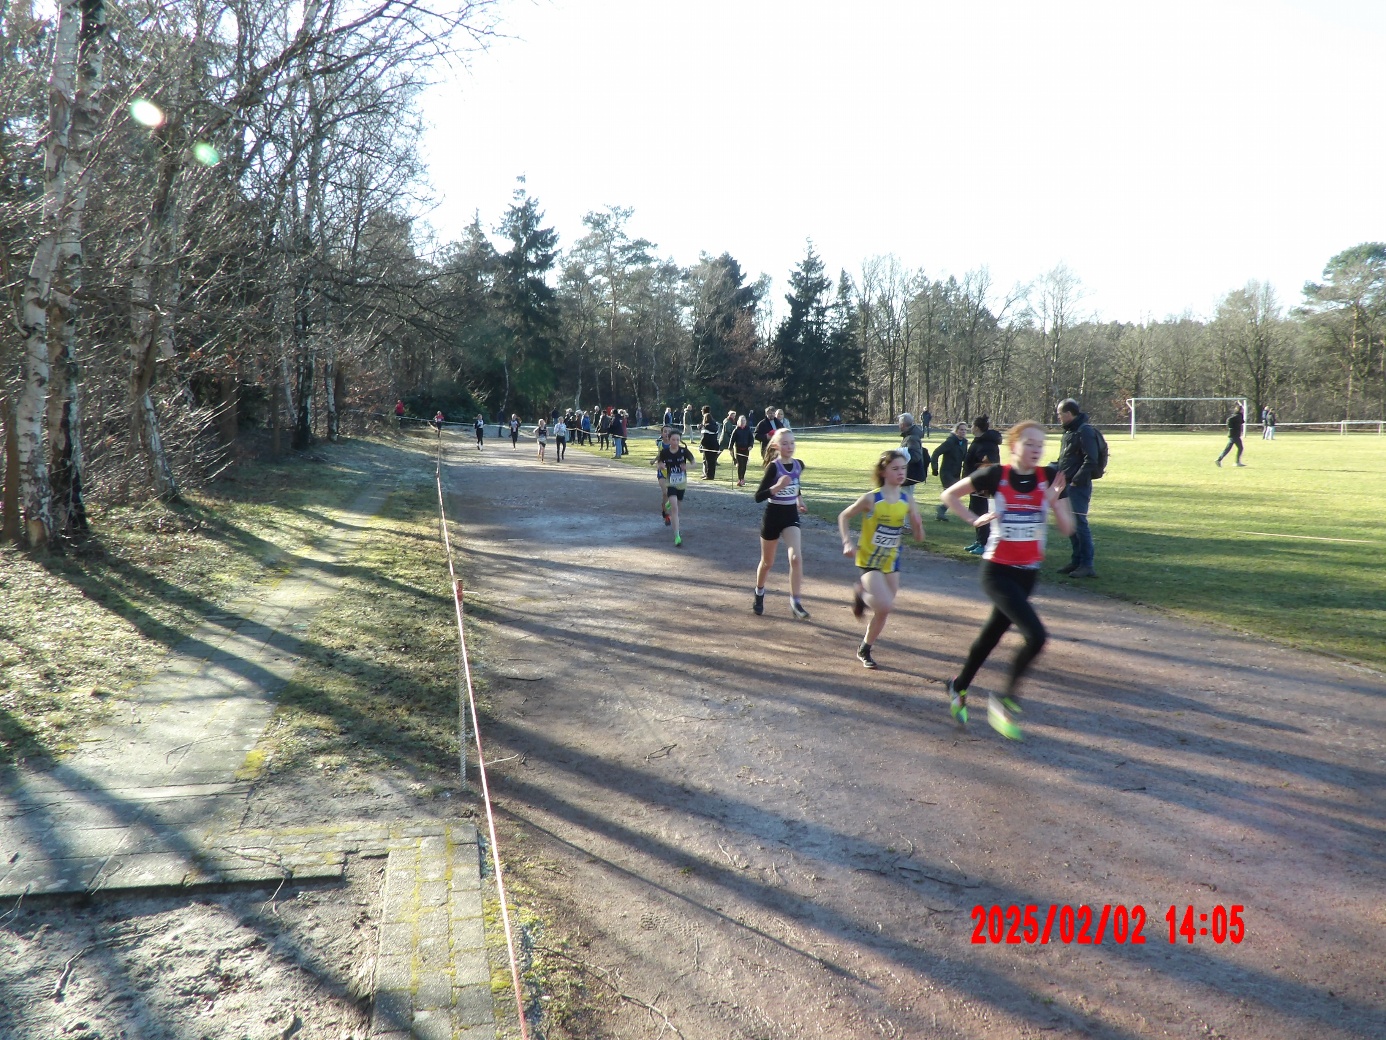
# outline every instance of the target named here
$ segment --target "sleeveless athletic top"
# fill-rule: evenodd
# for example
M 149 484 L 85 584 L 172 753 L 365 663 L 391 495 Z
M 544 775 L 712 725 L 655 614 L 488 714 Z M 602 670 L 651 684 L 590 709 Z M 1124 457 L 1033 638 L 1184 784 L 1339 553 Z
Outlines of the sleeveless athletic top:
M 889 573 L 899 570 L 901 540 L 908 521 L 910 504 L 909 494 L 902 489 L 900 499 L 893 503 L 885 500 L 882 490 L 875 491 L 873 508 L 863 519 L 855 562 L 858 567 L 878 570 Z
M 1035 485 L 1028 493 L 1017 490 L 1012 481 L 1012 467 L 1004 464 L 1001 468 L 999 483 L 991 501 L 991 510 L 999 518 L 991 523 L 990 536 L 982 558 L 996 563 L 1026 569 L 1039 569 L 1044 558 L 1046 539 L 1048 506 L 1044 496 L 1048 483 L 1043 470 L 1036 470 L 1034 475 Z
M 772 481 L 772 485 L 782 477 L 787 475 L 793 478 L 790 483 L 782 490 L 771 494 L 769 500 L 770 504 L 796 506 L 800 492 L 799 476 L 803 468 L 802 463 L 796 459 L 791 461 L 790 466 L 785 466 L 777 457 L 772 464 L 777 470 L 776 480 Z

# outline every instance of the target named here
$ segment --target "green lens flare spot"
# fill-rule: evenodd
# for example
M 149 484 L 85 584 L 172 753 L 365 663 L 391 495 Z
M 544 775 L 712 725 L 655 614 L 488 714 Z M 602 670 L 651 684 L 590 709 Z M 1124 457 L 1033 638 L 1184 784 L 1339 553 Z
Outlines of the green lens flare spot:
M 145 99 L 137 99 L 130 104 L 129 113 L 136 123 L 152 130 L 164 124 L 165 116 L 161 108 L 152 102 Z
M 221 160 L 220 152 L 210 143 L 198 142 L 192 147 L 192 154 L 195 161 L 204 166 L 211 167 L 218 165 Z

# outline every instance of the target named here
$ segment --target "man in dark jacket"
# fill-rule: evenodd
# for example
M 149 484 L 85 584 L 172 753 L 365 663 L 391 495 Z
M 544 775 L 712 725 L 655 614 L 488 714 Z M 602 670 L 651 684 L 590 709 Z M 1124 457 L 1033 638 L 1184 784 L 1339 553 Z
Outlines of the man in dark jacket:
M 898 418 L 902 446 L 908 453 L 906 486 L 922 483 L 927 476 L 926 459 L 922 441 L 924 434 L 911 413 L 902 413 Z
M 764 463 L 769 439 L 777 428 L 774 418 L 774 406 L 765 408 L 765 418 L 758 423 L 754 431 L 754 439 L 760 445 L 761 459 Z
M 1059 457 L 1055 465 L 1065 475 L 1067 486 L 1061 497 L 1068 500 L 1076 523 L 1075 533 L 1070 538 L 1072 560 L 1058 571 L 1074 578 L 1097 577 L 1094 567 L 1094 546 L 1088 522 L 1088 517 L 1093 485 L 1093 472 L 1098 463 L 1099 446 L 1096 432 L 1076 400 L 1069 398 L 1057 404 L 1057 415 L 1063 429 Z
M 960 479 L 968 445 L 966 437 L 967 428 L 964 423 L 957 423 L 952 431 L 932 454 L 930 463 L 933 474 L 940 477 L 943 490 L 949 488 Z M 937 507 L 936 520 L 947 522 L 947 507 L 941 504 Z
M 963 476 L 968 476 L 985 465 L 1000 464 L 1002 438 L 1000 432 L 990 428 L 989 415 L 975 417 L 972 429 L 973 437 L 965 455 Z M 976 540 L 964 550 L 976 555 L 983 555 L 990 532 L 990 523 L 975 528 Z M 989 503 L 986 496 L 970 495 L 969 508 L 979 516 L 989 512 Z

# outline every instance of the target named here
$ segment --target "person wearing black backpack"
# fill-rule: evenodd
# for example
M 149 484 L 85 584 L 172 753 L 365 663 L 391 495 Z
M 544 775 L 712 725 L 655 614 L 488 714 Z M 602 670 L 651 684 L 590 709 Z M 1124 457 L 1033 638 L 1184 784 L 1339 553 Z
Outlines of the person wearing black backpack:
M 1059 569 L 1060 573 L 1074 578 L 1097 577 L 1094 565 L 1094 545 L 1088 521 L 1088 515 L 1092 494 L 1093 480 L 1102 477 L 1106 457 L 1105 444 L 1099 431 L 1092 425 L 1076 400 L 1069 398 L 1057 404 L 1057 415 L 1063 429 L 1059 458 L 1055 464 L 1066 477 L 1067 486 L 1062 497 L 1068 501 L 1075 520 L 1075 531 L 1070 537 L 1072 553 L 1071 561 Z

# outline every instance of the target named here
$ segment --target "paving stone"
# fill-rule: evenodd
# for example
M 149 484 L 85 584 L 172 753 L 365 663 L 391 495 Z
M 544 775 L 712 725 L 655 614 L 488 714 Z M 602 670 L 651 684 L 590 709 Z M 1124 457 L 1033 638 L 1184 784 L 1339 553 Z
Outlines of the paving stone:
M 448 967 L 451 962 L 451 951 L 445 935 L 435 935 L 421 934 L 415 943 L 414 950 L 416 962 L 421 972 L 438 970 Z
M 428 972 L 421 975 L 413 992 L 413 1005 L 416 1010 L 447 1010 L 451 1008 L 453 995 L 453 983 L 450 974 L 440 972 Z
M 423 907 L 438 907 L 447 906 L 449 899 L 449 884 L 445 881 L 428 881 L 420 884 L 417 896 L 419 905 Z
M 484 949 L 463 950 L 453 947 L 451 961 L 453 973 L 453 982 L 455 986 L 489 985 L 491 975 L 488 957 Z
M 398 924 L 386 922 L 381 924 L 379 931 L 379 953 L 381 957 L 401 957 L 412 960 L 415 953 L 415 939 L 412 924 Z
M 451 945 L 455 955 L 458 950 L 479 949 L 484 948 L 485 944 L 484 925 L 481 916 L 461 919 L 453 919 L 451 927 Z
M 455 988 L 453 998 L 454 1002 L 452 1010 L 454 1022 L 460 1027 L 474 1026 L 491 1024 L 495 1022 L 493 996 L 488 981 L 487 985 L 472 985 Z
M 412 1035 L 419 1040 L 453 1040 L 453 1015 L 446 1009 L 431 1010 L 416 1010 L 411 1021 Z
M 390 990 L 408 990 L 412 985 L 410 957 L 385 956 L 376 959 L 374 986 L 377 991 Z
M 375 994 L 372 1016 L 372 1034 L 377 1035 L 393 1031 L 409 1033 L 412 1015 L 411 1001 L 408 993 L 399 991 L 387 990 Z

